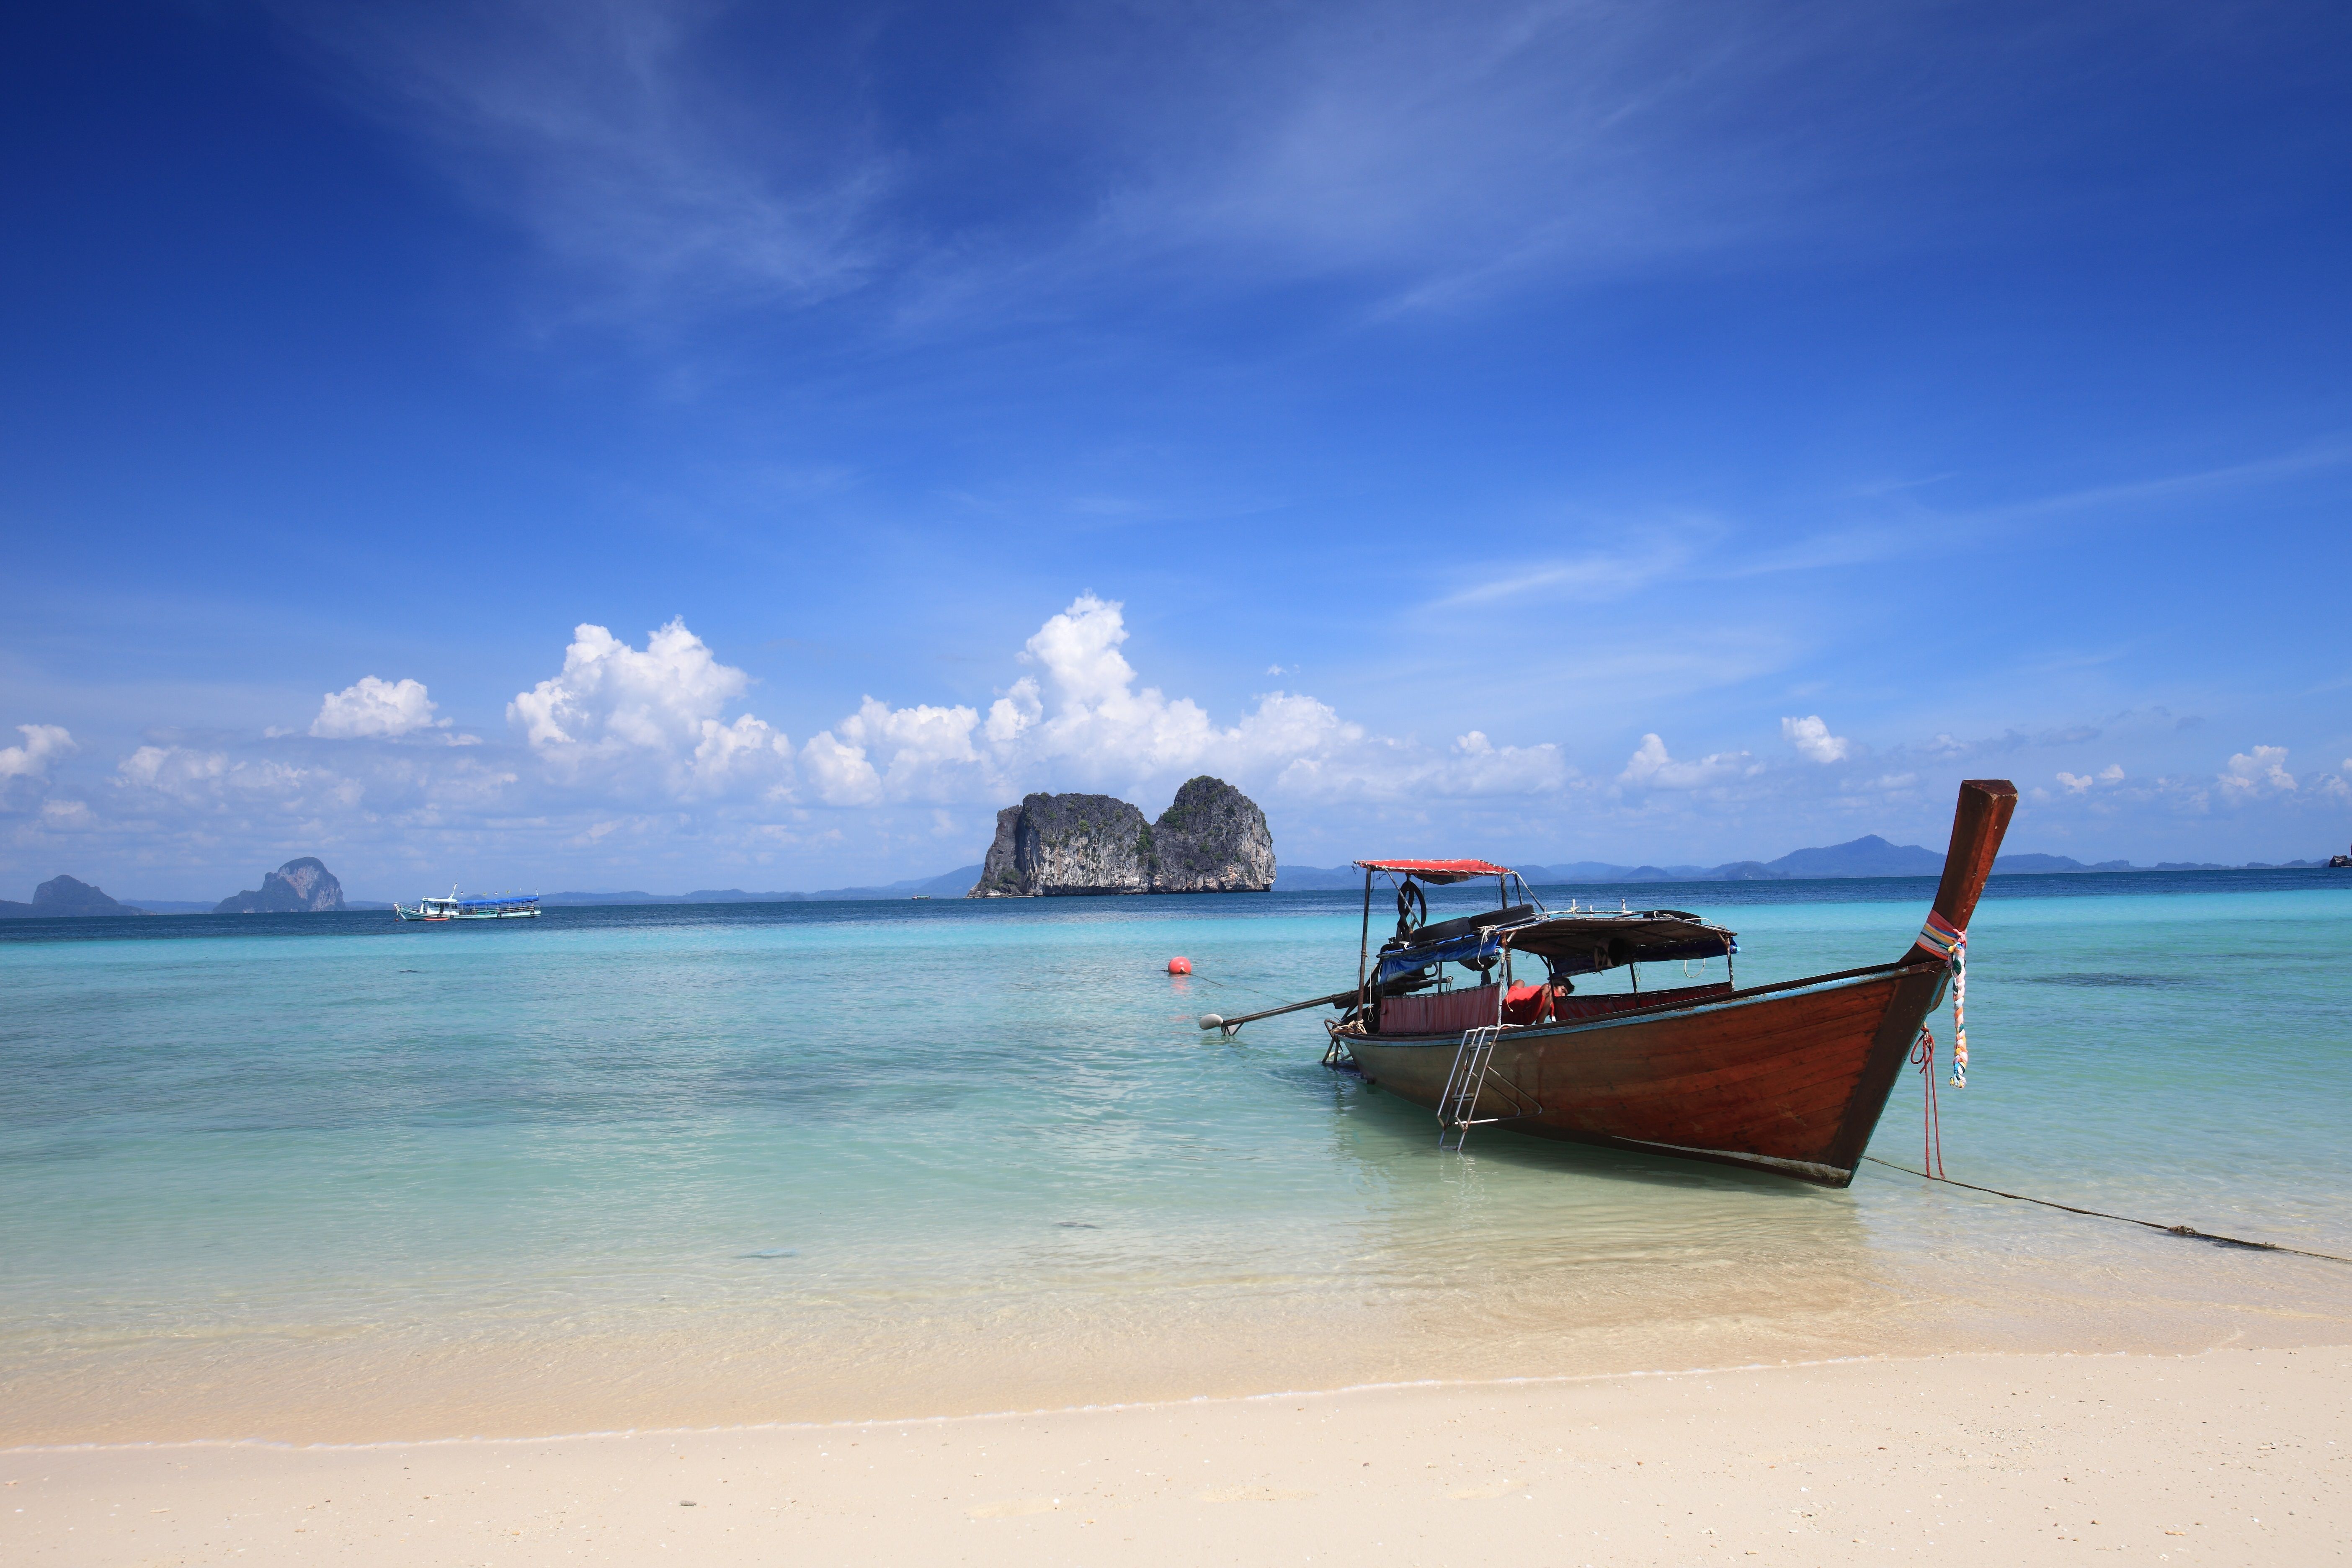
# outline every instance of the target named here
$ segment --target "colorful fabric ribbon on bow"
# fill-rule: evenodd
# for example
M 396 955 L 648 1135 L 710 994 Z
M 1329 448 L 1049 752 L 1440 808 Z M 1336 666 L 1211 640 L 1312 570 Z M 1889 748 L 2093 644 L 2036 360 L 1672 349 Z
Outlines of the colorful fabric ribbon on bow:
M 1942 955 L 1951 968 L 1953 978 L 1952 994 L 1955 1034 L 1951 1086 L 1965 1089 L 1969 1057 L 1965 1022 L 1965 1000 L 1967 933 L 1931 910 L 1918 938 L 1920 944 Z

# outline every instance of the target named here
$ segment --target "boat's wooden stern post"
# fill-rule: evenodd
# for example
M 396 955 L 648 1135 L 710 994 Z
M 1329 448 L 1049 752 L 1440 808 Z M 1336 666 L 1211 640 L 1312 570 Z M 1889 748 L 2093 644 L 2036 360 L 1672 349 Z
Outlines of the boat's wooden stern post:
M 2006 780 L 1967 780 L 1959 787 L 1949 847 L 1933 907 L 1934 912 L 1956 930 L 1965 933 L 2016 807 L 2018 794 L 2013 783 Z M 1904 962 L 1942 958 L 1942 954 L 1924 942 L 1916 942 Z

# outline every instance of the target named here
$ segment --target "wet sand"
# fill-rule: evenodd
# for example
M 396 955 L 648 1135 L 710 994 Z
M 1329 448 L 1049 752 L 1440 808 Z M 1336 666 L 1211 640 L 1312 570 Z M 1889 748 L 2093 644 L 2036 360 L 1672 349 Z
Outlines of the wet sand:
M 15 1564 L 300 1562 L 519 1564 L 590 1562 L 931 1561 L 980 1563 L 1302 1562 L 1610 1563 L 1984 1562 L 2326 1563 L 2352 1555 L 2352 1346 L 2156 1355 L 1979 1354 L 1541 1382 L 1409 1386 L 1021 1415 L 809 1426 L 309 1447 L 224 1444 L 14 1449 L 0 1458 L 0 1557 Z

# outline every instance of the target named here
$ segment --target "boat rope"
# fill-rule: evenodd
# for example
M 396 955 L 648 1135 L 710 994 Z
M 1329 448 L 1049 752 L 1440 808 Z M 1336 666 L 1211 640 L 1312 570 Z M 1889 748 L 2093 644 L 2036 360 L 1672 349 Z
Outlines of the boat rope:
M 2050 1200 L 1984 1186 L 1907 1167 L 1864 1153 L 1864 1160 L 1925 1179 L 2016 1201 L 2025 1202 L 2082 1215 L 2104 1218 L 2149 1228 L 2168 1235 L 2246 1249 L 2270 1251 L 2352 1265 L 2352 1258 L 2205 1232 L 2185 1225 L 2170 1225 L 2071 1205 Z
M 1966 1088 L 1969 1054 L 1964 1012 L 1965 1003 L 1967 941 L 1965 931 L 1951 924 L 1932 909 L 1918 938 L 1920 944 L 1942 955 L 1950 966 L 1953 978 L 1952 994 L 1955 1035 L 1951 1087 Z
M 1912 1048 L 1909 1061 L 1921 1071 L 1924 1087 L 1923 1111 L 1923 1164 L 1935 1179 L 1944 1179 L 1940 1148 L 1940 1131 L 1936 1078 L 1936 1042 L 1930 1030 L 1923 1026 Z

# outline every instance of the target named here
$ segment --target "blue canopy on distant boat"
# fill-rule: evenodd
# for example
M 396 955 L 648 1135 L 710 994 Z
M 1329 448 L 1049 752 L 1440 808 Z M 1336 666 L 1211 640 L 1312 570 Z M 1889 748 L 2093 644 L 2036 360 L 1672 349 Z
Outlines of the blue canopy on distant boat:
M 540 895 L 492 898 L 469 898 L 456 900 L 458 908 L 467 909 L 510 907 L 533 904 L 539 901 Z

